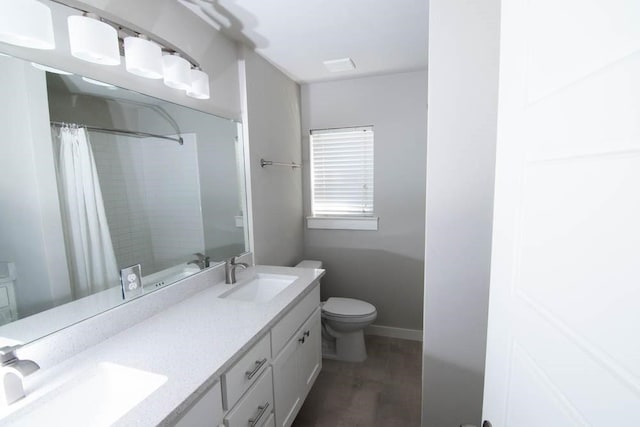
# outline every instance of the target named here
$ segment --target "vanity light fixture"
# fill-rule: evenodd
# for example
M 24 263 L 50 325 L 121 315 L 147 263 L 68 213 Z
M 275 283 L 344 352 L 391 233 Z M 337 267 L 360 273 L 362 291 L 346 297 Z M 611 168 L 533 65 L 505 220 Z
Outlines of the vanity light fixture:
M 50 50 L 55 48 L 55 43 L 51 11 L 49 7 L 35 0 L 0 0 L 0 41 L 18 46 L 37 49 Z
M 210 99 L 209 77 L 189 55 L 164 41 L 159 41 L 118 23 L 84 10 L 76 9 L 80 14 L 67 17 L 69 43 L 72 56 L 85 61 L 97 64 L 115 66 L 121 64 L 121 47 L 123 47 L 126 71 L 145 78 L 156 79 L 163 78 L 166 86 L 185 91 L 188 96 L 198 99 Z M 0 0 L 0 41 L 20 46 L 41 49 L 54 49 L 55 45 L 52 15 L 50 8 L 37 0 Z M 33 67 L 59 74 L 71 74 L 61 70 L 33 63 Z M 115 90 L 115 86 L 89 79 L 84 80 Z M 61 4 L 62 0 L 52 0 Z
M 76 15 L 68 17 L 68 27 L 71 52 L 73 56 L 86 61 L 98 64 L 107 65 L 120 65 L 120 56 L 118 34 L 115 28 L 108 24 L 101 21 L 97 15 L 90 13 L 86 13 L 83 15 Z
M 30 62 L 32 66 L 43 71 L 49 72 L 62 75 L 73 75 L 73 73 L 65 71 L 52 67 L 33 62 Z
M 182 90 L 189 90 L 191 87 L 191 64 L 177 53 L 173 53 L 171 54 L 165 54 L 162 59 L 163 61 L 164 83 L 169 87 Z
M 163 69 L 162 50 L 160 46 L 152 41 L 146 36 L 143 35 L 124 37 L 125 62 L 127 71 L 133 74 L 147 78 L 154 79 L 158 79 L 163 78 Z
M 191 79 L 191 87 L 187 89 L 186 94 L 191 97 L 198 99 L 209 99 L 210 97 L 209 76 L 198 68 L 190 69 Z

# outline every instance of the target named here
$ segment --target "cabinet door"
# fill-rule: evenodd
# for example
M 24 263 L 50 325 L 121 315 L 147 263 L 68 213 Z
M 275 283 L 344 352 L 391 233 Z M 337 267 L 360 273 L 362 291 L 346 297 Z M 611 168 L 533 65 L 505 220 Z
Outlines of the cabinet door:
M 220 383 L 218 382 L 197 401 L 175 424 L 176 427 L 193 427 L 216 426 L 221 425 L 223 421 L 222 396 Z
M 301 386 L 301 399 L 303 402 L 316 379 L 321 369 L 322 363 L 321 344 L 321 312 L 318 308 L 302 327 L 302 333 L 305 339 L 299 349 L 300 376 Z
M 287 427 L 291 425 L 301 405 L 301 387 L 300 374 L 299 349 L 302 345 L 302 334 L 300 330 L 285 346 L 274 361 L 273 365 L 276 426 L 280 427 L 283 426 Z

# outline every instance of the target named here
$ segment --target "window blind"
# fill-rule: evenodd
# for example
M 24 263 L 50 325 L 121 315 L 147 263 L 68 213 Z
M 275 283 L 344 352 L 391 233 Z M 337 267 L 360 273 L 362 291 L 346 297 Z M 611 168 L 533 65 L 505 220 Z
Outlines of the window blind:
M 374 134 L 372 125 L 365 127 L 316 130 L 311 130 L 310 141 L 312 206 L 312 216 L 373 216 L 374 202 L 374 185 L 373 181 L 374 163 Z

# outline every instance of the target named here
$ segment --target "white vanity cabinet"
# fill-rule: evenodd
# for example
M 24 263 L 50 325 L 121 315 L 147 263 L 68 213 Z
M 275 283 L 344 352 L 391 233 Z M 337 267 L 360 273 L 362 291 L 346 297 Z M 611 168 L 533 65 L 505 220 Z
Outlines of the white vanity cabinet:
M 276 426 L 281 427 L 289 427 L 292 423 L 321 369 L 321 318 L 319 304 L 319 287 L 316 287 L 305 299 L 280 321 L 272 330 L 272 349 L 274 353 L 273 369 L 274 381 L 275 416 Z M 298 325 L 291 335 L 285 345 L 280 348 L 276 346 L 285 334 L 283 330 L 290 330 L 292 325 Z
M 289 427 L 292 423 L 321 369 L 321 317 L 319 285 L 316 284 L 312 290 L 285 314 L 271 330 L 263 335 L 249 350 L 245 351 L 221 377 L 220 381 L 189 409 L 176 425 L 180 427 L 220 426 L 229 427 Z

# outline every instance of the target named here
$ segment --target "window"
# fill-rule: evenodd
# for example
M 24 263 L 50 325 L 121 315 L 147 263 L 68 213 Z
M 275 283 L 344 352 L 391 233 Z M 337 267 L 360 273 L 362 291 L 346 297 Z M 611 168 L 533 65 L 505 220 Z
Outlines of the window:
M 307 222 L 309 228 L 377 229 L 377 217 L 374 217 L 374 184 L 373 180 L 374 166 L 374 134 L 372 126 L 361 127 L 315 130 L 311 130 L 310 141 L 311 173 L 311 203 L 312 215 Z

